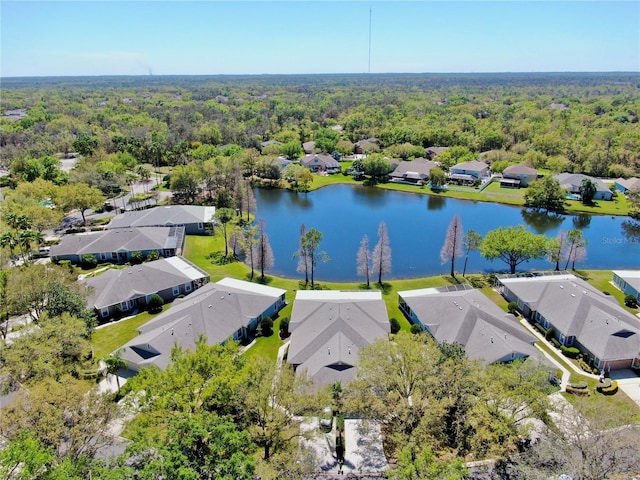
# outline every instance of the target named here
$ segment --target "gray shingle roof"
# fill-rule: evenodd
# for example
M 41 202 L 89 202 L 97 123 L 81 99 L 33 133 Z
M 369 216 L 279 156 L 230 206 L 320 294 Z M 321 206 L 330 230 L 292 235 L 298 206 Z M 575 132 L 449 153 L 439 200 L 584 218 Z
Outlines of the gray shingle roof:
M 124 212 L 115 216 L 107 226 L 110 229 L 115 228 L 149 226 L 178 225 L 204 223 L 210 222 L 215 213 L 215 207 L 179 205 L 173 205 L 171 206 L 160 206 L 144 210 Z
M 423 325 L 427 327 L 437 342 L 458 343 L 464 346 L 468 358 L 481 360 L 486 363 L 491 363 L 511 360 L 514 353 L 513 358 L 528 357 L 541 358 L 533 344 L 536 338 L 527 332 L 520 326 L 512 315 L 506 314 L 480 291 L 465 285 L 458 288 L 435 288 L 398 292 L 399 297 L 409 306 Z
M 307 155 L 299 159 L 300 164 L 306 167 L 319 166 L 326 168 L 340 168 L 340 163 L 333 158 L 332 156 L 328 155 L 314 154 L 310 154 L 312 155 Z
M 640 354 L 640 320 L 619 306 L 615 298 L 605 295 L 586 282 L 570 274 L 565 275 L 506 278 L 499 278 L 500 282 L 534 311 L 538 312 L 553 325 L 556 330 L 566 336 L 574 336 L 587 349 L 601 360 L 608 361 L 637 358 Z
M 640 190 L 640 178 L 632 178 L 626 179 L 620 178 L 616 180 L 616 184 L 617 183 L 621 185 L 625 188 L 629 190 Z
M 518 175 L 518 174 L 522 175 L 537 176 L 538 170 L 523 164 L 519 164 L 517 165 L 511 165 L 504 169 L 503 174 L 506 175 Z
M 579 192 L 579 187 L 584 179 L 590 179 L 596 186 L 596 190 L 599 192 L 610 192 L 609 187 L 600 179 L 582 174 L 572 173 L 566 173 L 566 172 L 554 176 L 559 182 L 562 187 L 568 189 L 570 192 L 575 193 Z
M 232 282 L 225 282 L 226 279 L 217 283 L 210 283 L 202 287 L 187 297 L 174 301 L 171 308 L 139 328 L 140 335 L 126 344 L 121 350 L 121 356 L 135 369 L 151 364 L 164 369 L 170 361 L 170 353 L 174 345 L 191 350 L 200 336 L 204 335 L 210 345 L 225 342 L 240 329 L 247 326 L 251 320 L 258 317 L 272 306 L 284 294 L 283 290 L 236 280 Z
M 360 348 L 370 344 L 379 338 L 386 338 L 390 330 L 386 308 L 380 292 L 307 291 L 298 291 L 293 308 L 289 328 L 291 332 L 291 342 L 288 355 L 288 362 L 297 366 L 299 371 L 306 371 L 319 388 L 339 381 L 345 383 L 355 377 Z
M 432 168 L 439 167 L 439 163 L 427 160 L 421 157 L 420 157 L 410 161 L 400 161 L 396 169 L 389 175 L 394 178 L 401 178 L 405 177 L 416 178 L 424 180 L 428 178 Z
M 138 265 L 123 269 L 110 269 L 95 277 L 85 279 L 84 282 L 94 290 L 87 302 L 91 307 L 99 309 L 132 299 L 152 294 L 195 280 L 210 278 L 208 274 L 183 258 L 179 257 L 172 257 Z
M 107 252 L 127 251 L 131 252 L 137 251 L 181 248 L 184 237 L 184 227 L 145 227 L 141 228 L 125 228 L 82 234 L 64 236 L 59 244 L 51 247 L 50 252 L 51 257 L 67 255 L 74 255 L 95 254 Z
M 460 170 L 475 171 L 479 172 L 490 167 L 485 162 L 477 161 L 468 161 L 466 162 L 462 162 L 455 165 L 451 167 L 451 170 Z

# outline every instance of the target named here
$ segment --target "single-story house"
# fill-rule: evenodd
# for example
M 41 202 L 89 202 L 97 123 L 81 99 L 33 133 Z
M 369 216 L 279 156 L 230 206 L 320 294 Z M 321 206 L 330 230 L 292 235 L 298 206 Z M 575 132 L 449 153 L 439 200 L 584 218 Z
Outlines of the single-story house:
M 441 166 L 440 164 L 426 159 L 420 156 L 412 161 L 401 161 L 393 172 L 390 175 L 390 182 L 423 185 L 429 182 L 429 176 L 432 168 Z
M 373 137 L 367 139 L 361 140 L 354 144 L 354 154 L 367 154 L 379 150 L 378 139 Z
M 521 164 L 516 165 L 512 165 L 506 168 L 503 172 L 503 176 L 500 181 L 500 185 L 503 186 L 527 187 L 531 183 L 537 179 L 538 173 L 537 169 Z M 502 184 L 504 180 L 505 185 Z
M 359 350 L 380 338 L 387 339 L 390 332 L 390 325 L 386 307 L 380 292 L 326 291 L 297 291 L 289 326 L 291 337 L 287 360 L 299 372 L 306 371 L 318 388 L 340 382 L 344 385 L 356 376 Z
M 590 179 L 596 186 L 596 193 L 593 200 L 612 200 L 612 193 L 608 186 L 600 179 L 581 174 L 567 173 L 566 172 L 554 176 L 560 183 L 561 187 L 567 190 L 572 194 L 579 194 L 581 184 L 584 179 Z
M 213 234 L 215 207 L 211 206 L 173 205 L 169 206 L 159 206 L 143 210 L 133 211 L 129 211 L 116 215 L 105 228 L 110 229 L 134 227 L 183 226 L 186 234 L 193 235 L 206 235 Z
M 341 173 L 341 164 L 330 155 L 316 154 L 311 154 L 300 158 L 299 161 L 302 166 L 310 169 L 313 173 L 325 172 L 329 174 L 337 173 Z
M 182 257 L 175 256 L 169 258 L 161 259 L 122 269 L 110 269 L 97 276 L 84 279 L 83 283 L 90 287 L 93 293 L 89 297 L 87 302 L 89 307 L 95 310 L 100 319 L 105 319 L 122 312 L 132 312 L 146 307 L 152 294 L 158 294 L 165 302 L 169 302 L 181 295 L 187 295 L 209 282 L 210 275 Z
M 640 271 L 637 270 L 633 271 L 625 271 L 617 270 L 613 272 L 613 284 L 626 295 L 634 295 L 640 303 Z
M 260 321 L 267 316 L 274 318 L 285 305 L 285 290 L 230 278 L 226 278 L 216 283 L 208 283 L 184 298 L 175 300 L 170 308 L 137 329 L 140 335 L 123 346 L 119 351 L 121 358 L 127 362 L 129 370 L 138 371 L 144 367 L 153 366 L 163 369 L 169 364 L 171 351 L 176 346 L 188 350 L 194 349 L 198 339 L 204 335 L 209 345 L 222 344 L 231 339 L 237 341 L 246 341 L 250 339 Z
M 518 359 L 530 357 L 540 361 L 541 357 L 534 345 L 536 338 L 520 326 L 513 315 L 507 314 L 481 292 L 467 284 L 453 286 L 422 289 L 398 292 L 400 309 L 410 321 L 430 333 L 438 343 L 457 343 L 463 345 L 468 358 L 479 360 L 486 364 L 509 362 Z
M 475 180 L 485 178 L 490 176 L 489 167 L 488 163 L 477 161 L 469 161 L 465 162 L 462 162 L 451 167 L 450 170 L 451 176 L 458 175 L 468 175 L 477 179 Z
M 426 150 L 426 154 L 430 160 L 433 160 L 438 155 L 443 152 L 449 149 L 449 147 L 439 147 L 433 146 L 431 147 L 427 147 Z
M 315 141 L 307 141 L 309 142 L 305 142 L 302 144 L 303 150 L 306 154 L 312 154 L 315 148 Z
M 127 263 L 131 258 L 131 254 L 138 251 L 146 256 L 150 253 L 155 251 L 162 257 L 168 258 L 177 255 L 181 255 L 184 243 L 185 227 L 156 227 L 120 228 L 84 234 L 68 235 L 63 236 L 59 244 L 51 246 L 50 255 L 53 262 L 68 260 L 72 263 L 81 263 L 83 255 L 94 255 L 98 262 L 104 262 Z
M 615 180 L 615 186 L 617 190 L 623 193 L 627 193 L 629 191 L 640 191 L 640 178 L 631 178 L 627 179 L 619 178 Z
M 560 272 L 555 274 L 528 274 L 499 276 L 496 280 L 496 287 L 506 300 L 516 302 L 520 311 L 529 319 L 540 324 L 547 329 L 552 328 L 552 334 L 562 345 L 578 347 L 587 360 L 600 369 L 613 369 L 640 368 L 640 320 L 620 306 L 615 298 L 604 294 L 580 278 L 565 272 Z
M 261 142 L 261 147 L 266 147 L 272 145 L 274 145 L 278 146 L 283 145 L 283 143 L 275 140 L 267 140 L 269 141 L 265 141 Z

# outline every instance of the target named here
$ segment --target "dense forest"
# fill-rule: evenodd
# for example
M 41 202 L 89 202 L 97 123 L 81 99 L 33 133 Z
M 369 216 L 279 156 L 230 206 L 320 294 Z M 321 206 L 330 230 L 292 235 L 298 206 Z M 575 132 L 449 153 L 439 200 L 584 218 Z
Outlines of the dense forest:
M 372 137 L 379 139 L 379 147 L 393 157 L 416 157 L 410 147 L 461 146 L 473 153 L 496 150 L 498 160 L 523 160 L 537 168 L 613 177 L 636 175 L 640 166 L 640 135 L 637 125 L 640 106 L 640 76 L 634 73 L 576 74 L 361 75 L 168 77 L 7 78 L 2 80 L 0 158 L 5 168 L 17 161 L 78 150 L 101 151 L 107 155 L 126 150 L 140 163 L 178 164 L 207 159 L 220 154 L 219 147 L 231 145 L 262 150 L 261 143 L 268 140 L 302 143 L 324 137 L 326 128 L 341 126 L 337 136 L 316 148 L 327 149 L 349 151 L 349 144 Z M 267 155 L 282 152 L 267 148 Z

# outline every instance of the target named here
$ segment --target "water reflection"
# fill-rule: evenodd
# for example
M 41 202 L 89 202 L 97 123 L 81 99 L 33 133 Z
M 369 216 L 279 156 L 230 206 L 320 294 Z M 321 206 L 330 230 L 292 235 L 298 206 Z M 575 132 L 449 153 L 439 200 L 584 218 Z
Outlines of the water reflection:
M 574 228 L 582 230 L 590 226 L 591 220 L 591 215 L 583 213 L 582 214 L 574 215 L 572 219 L 573 224 Z
M 640 244 L 640 222 L 633 220 L 629 220 L 622 222 L 622 234 L 625 240 L 629 243 Z
M 434 195 L 429 195 L 427 199 L 427 210 L 434 211 L 441 210 L 445 207 L 446 203 L 446 197 L 442 197 Z
M 559 215 L 551 214 L 523 209 L 521 213 L 522 217 L 526 224 L 539 234 L 545 234 L 550 231 L 558 228 L 564 221 L 566 217 Z

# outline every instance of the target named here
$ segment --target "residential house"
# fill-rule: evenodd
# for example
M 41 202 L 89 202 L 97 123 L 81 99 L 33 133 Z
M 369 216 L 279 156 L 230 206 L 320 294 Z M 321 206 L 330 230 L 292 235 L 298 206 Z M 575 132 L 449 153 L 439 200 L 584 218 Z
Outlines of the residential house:
M 640 320 L 620 306 L 615 298 L 604 294 L 580 278 L 565 272 L 499 276 L 496 280 L 496 287 L 506 300 L 516 302 L 520 311 L 529 319 L 540 324 L 547 329 L 551 329 L 552 334 L 562 345 L 578 347 L 587 360 L 600 369 L 608 369 L 640 368 Z
M 208 283 L 184 298 L 175 300 L 170 308 L 137 329 L 140 334 L 120 349 L 119 354 L 127 362 L 129 370 L 138 371 L 145 367 L 153 366 L 163 369 L 169 364 L 171 351 L 176 346 L 186 350 L 193 350 L 198 339 L 203 336 L 210 345 L 221 344 L 231 340 L 244 342 L 251 338 L 259 322 L 266 316 L 274 318 L 285 305 L 285 290 L 230 278 L 226 278 L 216 283 Z
M 608 186 L 600 179 L 581 174 L 565 173 L 567 172 L 553 176 L 559 181 L 561 187 L 575 195 L 580 195 L 580 187 L 584 179 L 590 179 L 596 186 L 596 193 L 593 200 L 612 200 L 612 193 Z
M 332 174 L 341 172 L 341 164 L 330 155 L 316 154 L 310 154 L 312 155 L 307 155 L 299 159 L 300 164 L 315 173 L 323 173 Z
M 625 194 L 630 191 L 640 191 L 640 178 L 628 178 L 630 179 L 617 178 L 614 183 L 617 190 Z
M 633 271 L 625 271 L 617 270 L 613 272 L 613 284 L 626 295 L 634 295 L 640 304 L 640 271 L 637 270 Z
M 428 158 L 428 159 L 433 160 L 441 153 L 449 149 L 451 147 L 439 147 L 433 146 L 431 147 L 427 147 L 426 150 L 426 154 Z
M 289 326 L 291 337 L 287 360 L 299 372 L 305 371 L 319 388 L 339 382 L 343 385 L 356 376 L 359 350 L 380 338 L 386 339 L 390 331 L 390 326 L 386 308 L 381 292 L 325 291 L 305 291 L 297 291 Z
M 405 291 L 398 292 L 400 309 L 410 321 L 430 333 L 438 343 L 457 343 L 463 345 L 468 358 L 479 360 L 486 364 L 509 362 L 518 359 L 531 357 L 540 360 L 540 354 L 534 346 L 536 338 L 524 329 L 511 314 L 507 314 L 481 292 L 468 285 L 462 285 Z
M 513 188 L 526 187 L 538 178 L 538 173 L 537 169 L 521 164 L 516 165 L 512 165 L 508 167 L 503 171 L 503 175 L 500 181 L 500 187 L 509 187 Z
M 307 141 L 309 142 L 305 142 L 302 144 L 303 150 L 306 154 L 312 154 L 315 148 L 315 141 Z
M 151 295 L 158 294 L 167 303 L 180 296 L 189 294 L 209 282 L 210 275 L 182 257 L 174 256 L 149 262 L 123 269 L 110 269 L 97 276 L 84 279 L 83 283 L 92 288 L 92 293 L 87 302 L 89 307 L 94 309 L 100 319 L 106 319 L 118 313 L 132 312 L 146 308 Z
M 471 184 L 477 181 L 490 177 L 489 165 L 484 162 L 476 161 L 467 161 L 455 165 L 450 168 L 450 173 L 449 177 L 452 182 L 464 184 Z
M 81 263 L 84 255 L 94 255 L 98 262 L 106 262 L 125 263 L 129 261 L 133 252 L 140 252 L 145 256 L 152 252 L 156 252 L 162 257 L 171 257 L 182 253 L 184 242 L 185 227 L 156 227 L 120 228 L 85 234 L 69 235 L 63 236 L 59 244 L 51 246 L 50 255 L 53 262 L 68 260 L 72 263 Z
M 172 205 L 170 206 L 160 206 L 143 210 L 133 211 L 129 211 L 116 215 L 107 226 L 108 229 L 135 227 L 162 226 L 184 226 L 186 234 L 193 235 L 208 235 L 213 234 L 215 207 L 211 206 Z
M 354 144 L 354 153 L 360 155 L 364 154 L 365 155 L 379 150 L 378 139 L 373 137 L 367 139 L 361 140 Z
M 270 140 L 262 142 L 261 143 L 261 147 L 266 147 L 271 145 L 275 145 L 278 146 L 283 145 L 283 143 L 275 140 Z
M 401 161 L 393 172 L 390 175 L 390 182 L 422 185 L 429 183 L 429 176 L 432 168 L 441 166 L 440 164 L 426 159 L 420 156 L 412 161 Z

